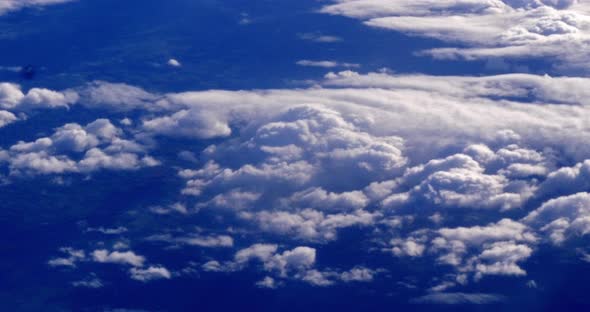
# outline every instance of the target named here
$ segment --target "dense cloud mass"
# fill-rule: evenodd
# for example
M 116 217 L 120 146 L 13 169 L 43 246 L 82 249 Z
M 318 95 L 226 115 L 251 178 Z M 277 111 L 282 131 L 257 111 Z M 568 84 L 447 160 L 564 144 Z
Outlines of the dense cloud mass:
M 551 57 L 559 61 L 557 68 L 561 70 L 587 70 L 588 53 L 582 52 L 587 49 L 590 26 L 590 8 L 586 2 L 573 0 L 555 1 L 528 0 L 504 1 L 497 0 L 491 1 L 384 1 L 362 0 L 336 0 L 320 9 L 323 13 L 346 16 L 362 20 L 366 25 L 393 30 L 413 35 L 429 37 L 453 44 L 459 43 L 459 45 L 422 51 L 420 53 L 441 59 L 462 59 L 471 60 L 478 59 L 509 58 L 514 59 Z
M 364 233 L 379 254 L 392 260 L 429 261 L 443 272 L 431 281 L 430 294 L 414 300 L 418 302 L 476 303 L 502 301 L 501 296 L 452 292 L 491 276 L 521 278 L 527 276 L 527 262 L 540 247 L 565 246 L 590 232 L 589 168 L 590 107 L 586 102 L 587 78 L 556 78 L 523 74 L 482 77 L 445 77 L 375 73 L 363 74 L 349 71 L 327 74 L 314 88 L 294 90 L 227 91 L 216 90 L 156 95 L 132 86 L 97 82 L 75 89 L 79 100 L 68 104 L 107 108 L 117 112 L 139 111 L 139 117 L 121 122 L 122 129 L 103 118 L 83 126 L 71 123 L 55 129 L 51 136 L 3 147 L 0 158 L 14 180 L 21 175 L 86 173 L 101 169 L 128 170 L 168 165 L 169 159 L 155 159 L 148 155 L 158 150 L 158 143 L 169 138 L 191 142 L 211 140 L 203 149 L 183 151 L 183 159 L 194 159 L 198 164 L 175 169 L 184 186 L 178 190 L 179 203 L 154 203 L 147 213 L 191 218 L 203 214 L 222 216 L 223 226 L 212 234 L 205 231 L 157 231 L 144 238 L 144 242 L 169 248 L 235 249 L 232 257 L 217 257 L 176 270 L 166 269 L 166 264 L 150 263 L 121 242 L 111 250 L 93 245 L 62 248 L 63 255 L 48 261 L 53 267 L 75 267 L 94 262 L 127 267 L 130 278 L 143 282 L 172 278 L 196 271 L 229 274 L 254 267 L 264 275 L 255 285 L 264 288 L 279 288 L 294 280 L 323 288 L 337 283 L 370 282 L 387 272 L 383 268 L 362 266 L 319 266 L 322 246 L 338 241 L 341 232 L 346 229 Z M 4 103 L 7 110 L 19 106 L 24 93 L 15 85 L 5 85 Z M 105 235 L 125 235 L 116 229 L 97 231 Z M 286 246 L 273 242 L 273 237 L 288 242 Z M 128 98 L 118 103 L 121 92 Z M 251 240 L 250 235 L 267 238 Z

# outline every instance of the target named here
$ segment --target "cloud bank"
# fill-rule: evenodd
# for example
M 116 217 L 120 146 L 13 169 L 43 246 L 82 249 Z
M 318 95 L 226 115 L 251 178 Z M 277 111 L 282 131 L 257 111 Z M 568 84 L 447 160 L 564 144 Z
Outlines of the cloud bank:
M 447 43 L 452 46 L 421 51 L 419 53 L 439 59 L 457 59 L 470 60 L 496 58 L 523 59 L 537 58 L 542 59 L 553 58 L 558 62 L 557 69 L 561 71 L 587 71 L 588 54 L 584 52 L 587 48 L 590 29 L 590 6 L 583 1 L 568 0 L 560 1 L 521 0 L 513 1 L 460 0 L 456 1 L 410 1 L 336 0 L 320 9 L 321 13 L 345 16 L 358 19 L 368 26 L 394 30 L 411 35 L 433 38 Z

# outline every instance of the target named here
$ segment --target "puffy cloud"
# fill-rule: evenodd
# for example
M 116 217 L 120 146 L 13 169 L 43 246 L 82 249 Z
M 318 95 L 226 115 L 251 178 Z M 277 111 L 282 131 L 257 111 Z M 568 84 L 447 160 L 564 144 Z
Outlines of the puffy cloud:
M 131 251 L 127 251 L 123 252 L 115 251 L 110 252 L 107 250 L 102 249 L 93 251 L 92 256 L 94 261 L 101 263 L 106 263 L 123 264 L 130 265 L 136 267 L 142 267 L 146 259 L 142 256 L 138 255 Z
M 534 242 L 536 239 L 533 233 L 525 225 L 510 219 L 502 219 L 499 222 L 485 226 L 464 227 L 452 228 L 444 228 L 439 230 L 438 232 L 442 238 L 451 241 L 458 241 L 471 246 L 480 246 L 485 243 L 500 241 L 511 241 Z
M 328 74 L 315 88 L 291 90 L 209 91 L 154 95 L 139 89 L 129 90 L 140 94 L 127 103 L 104 102 L 105 108 L 135 110 L 133 118 L 141 123 L 120 129 L 104 121 L 85 126 L 73 124 L 56 129 L 56 134 L 30 142 L 20 142 L 0 154 L 3 163 L 18 169 L 19 157 L 37 157 L 38 161 L 22 160 L 20 166 L 33 162 L 40 171 L 89 172 L 91 168 L 138 168 L 149 164 L 146 147 L 124 138 L 132 131 L 139 138 L 156 143 L 168 136 L 197 141 L 214 138 L 204 150 L 192 150 L 183 158 L 177 175 L 185 181 L 179 201 L 186 204 L 152 208 L 155 213 L 180 212 L 189 223 L 199 213 L 211 213 L 225 230 L 247 239 L 281 235 L 281 245 L 257 244 L 239 250 L 228 261 L 209 260 L 200 267 L 208 272 L 230 272 L 245 269 L 255 262 L 266 278 L 258 286 L 275 287 L 288 278 L 323 287 L 341 282 L 370 281 L 377 271 L 357 266 L 347 272 L 340 268 L 317 268 L 317 249 L 300 245 L 333 242 L 343 228 L 361 227 L 372 250 L 379 249 L 411 261 L 427 261 L 431 255 L 442 273 L 451 270 L 451 274 L 436 278 L 432 291 L 443 292 L 489 275 L 525 276 L 526 263 L 544 236 L 558 243 L 573 234 L 587 234 L 584 195 L 553 202 L 549 198 L 586 190 L 590 132 L 587 79 L 528 75 L 506 75 L 486 77 L 442 77 L 378 73 L 360 74 L 350 71 Z M 176 233 L 153 236 L 149 240 L 205 247 L 231 247 L 230 236 Z M 547 202 L 522 220 L 509 219 L 525 212 L 542 200 Z M 80 103 L 88 101 L 82 87 Z M 133 87 L 107 85 L 110 89 Z M 518 10 L 531 10 L 526 5 Z
M 576 235 L 585 235 L 590 233 L 590 193 L 583 192 L 572 195 L 564 196 L 552 199 L 548 201 L 522 219 L 524 223 L 529 224 L 538 228 L 542 231 L 547 232 L 551 241 L 556 244 L 562 244 L 569 236 Z
M 171 58 L 173 59 L 169 59 L 167 63 L 169 66 L 176 67 L 181 67 L 182 65 L 178 60 Z
M 10 83 L 0 83 L 0 108 L 5 109 L 12 109 L 18 106 L 24 97 L 24 95 L 21 90 L 19 85 L 14 84 Z
M 10 112 L 6 111 L 0 110 L 0 128 L 1 128 L 14 122 L 18 120 L 14 114 Z
M 345 282 L 371 282 L 374 278 L 377 273 L 377 271 L 368 268 L 362 267 L 356 267 L 348 271 L 342 272 L 340 275 L 340 279 Z
M 277 288 L 277 282 L 272 277 L 266 276 L 266 277 L 256 283 L 257 286 L 261 288 L 267 288 L 272 289 Z
M 386 208 L 395 209 L 410 204 L 426 202 L 437 207 L 482 208 L 498 208 L 502 210 L 507 210 L 519 207 L 531 197 L 536 189 L 536 185 L 518 180 L 514 181 L 510 178 L 524 178 L 537 175 L 544 176 L 547 170 L 545 160 L 541 154 L 531 150 L 523 149 L 513 145 L 500 149 L 495 153 L 485 145 L 480 144 L 468 146 L 464 151 L 466 154 L 455 154 L 442 159 L 434 159 L 423 165 L 419 165 L 408 169 L 404 175 L 396 182 L 393 194 L 383 200 L 383 204 Z M 409 189 L 406 193 L 395 192 L 395 188 L 400 190 Z M 535 155 L 532 159 L 528 158 L 529 154 Z M 479 162 L 467 154 L 473 155 Z M 486 173 L 487 172 L 496 172 L 496 174 Z
M 353 282 L 370 282 L 381 270 L 374 270 L 360 266 L 355 267 L 347 271 L 341 271 L 330 269 L 322 271 L 314 268 L 316 261 L 317 253 L 315 248 L 301 246 L 280 252 L 277 244 L 255 244 L 240 250 L 235 253 L 233 260 L 224 263 L 214 260 L 209 261 L 202 265 L 202 269 L 208 272 L 228 272 L 245 269 L 249 263 L 255 261 L 262 264 L 262 270 L 274 276 L 267 276 L 255 284 L 259 287 L 266 288 L 275 288 L 283 284 L 280 279 L 293 279 L 303 281 L 311 285 L 323 287 L 332 285 L 338 282 L 352 283 Z
M 160 162 L 147 155 L 143 147 L 136 143 L 122 138 L 123 132 L 106 119 L 98 119 L 84 126 L 74 123 L 70 123 L 56 129 L 51 137 L 43 137 L 31 142 L 19 142 L 10 147 L 8 152 L 10 156 L 7 160 L 11 173 L 15 175 L 24 173 L 29 174 L 57 174 L 81 172 L 85 173 L 102 169 L 119 170 L 132 170 L 144 167 L 156 166 Z M 71 159 L 71 155 L 77 155 L 78 160 Z
M 563 167 L 558 170 L 551 172 L 539 187 L 539 196 L 544 197 L 573 194 L 590 189 L 590 160 L 585 160 L 584 162 L 576 164 L 574 167 Z
M 498 222 L 482 226 L 447 228 L 442 228 L 435 231 L 421 230 L 413 232 L 406 239 L 396 238 L 390 242 L 394 255 L 401 257 L 420 257 L 427 253 L 436 257 L 438 263 L 442 265 L 448 265 L 456 269 L 461 275 L 454 281 L 444 283 L 433 288 L 433 290 L 443 291 L 458 284 L 465 284 L 469 273 L 476 281 L 487 275 L 521 276 L 526 275 L 526 271 L 520 267 L 520 263 L 528 259 L 532 254 L 538 239 L 533 230 L 526 225 L 510 219 L 503 219 Z
M 325 214 L 323 212 L 310 209 L 305 209 L 298 212 L 291 212 L 283 211 L 275 212 L 263 211 L 256 213 L 245 213 L 240 215 L 244 219 L 254 221 L 262 231 L 289 236 L 293 236 L 299 239 L 314 241 L 322 241 L 333 240 L 337 238 L 337 230 L 348 227 L 359 226 L 369 226 L 375 223 L 380 214 L 359 210 L 351 213 Z
M 47 89 L 39 88 L 32 88 L 26 93 L 22 92 L 20 85 L 9 83 L 0 83 L 0 109 L 26 111 L 39 108 L 57 108 L 62 107 L 66 108 L 70 105 L 76 103 L 79 97 L 77 93 L 73 91 L 67 91 L 59 92 Z
M 143 282 L 148 282 L 153 280 L 164 279 L 169 279 L 173 276 L 165 267 L 159 266 L 150 266 L 144 269 L 140 268 L 131 268 L 129 272 L 132 279 L 137 280 Z
M 145 129 L 157 134 L 162 134 L 170 136 L 184 137 L 202 139 L 209 139 L 219 137 L 226 137 L 231 134 L 231 130 L 226 121 L 215 115 L 210 113 L 195 109 L 189 110 L 182 110 L 170 116 L 161 117 L 145 121 L 143 125 Z
M 402 256 L 417 257 L 422 256 L 425 250 L 425 245 L 418 241 L 412 238 L 405 240 L 398 239 L 394 239 L 391 243 L 395 246 L 391 249 L 395 256 Z

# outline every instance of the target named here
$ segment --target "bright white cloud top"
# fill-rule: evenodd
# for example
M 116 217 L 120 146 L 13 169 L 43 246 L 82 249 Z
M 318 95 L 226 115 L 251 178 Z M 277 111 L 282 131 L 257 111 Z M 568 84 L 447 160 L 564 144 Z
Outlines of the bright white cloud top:
M 361 20 L 368 26 L 390 29 L 412 35 L 434 38 L 449 43 L 449 47 L 431 49 L 419 52 L 440 59 L 463 59 L 468 60 L 498 58 L 525 59 L 537 58 L 542 59 L 551 58 L 557 61 L 556 68 L 569 71 L 587 71 L 589 56 L 587 52 L 590 33 L 590 7 L 587 2 L 574 0 L 556 1 L 525 0 L 521 1 L 497 0 L 418 1 L 356 0 L 336 0 L 320 9 L 324 13 L 345 16 Z
M 85 173 L 98 170 L 131 170 L 158 165 L 168 166 L 167 160 L 148 156 L 158 150 L 157 140 L 168 137 L 192 141 L 215 139 L 206 149 L 190 151 L 200 155 L 200 165 L 176 170 L 185 187 L 177 190 L 181 202 L 171 206 L 151 208 L 153 214 L 175 214 L 184 219 L 206 212 L 227 216 L 225 227 L 234 230 L 222 233 L 154 233 L 145 240 L 155 244 L 211 249 L 240 247 L 251 240 L 234 237 L 237 230 L 289 241 L 292 247 L 282 247 L 269 240 L 236 250 L 232 259 L 213 259 L 191 270 L 232 273 L 257 264 L 264 276 L 256 285 L 274 289 L 294 279 L 320 287 L 349 282 L 369 282 L 384 271 L 378 267 L 317 267 L 318 247 L 338 240 L 343 228 L 363 230 L 382 257 L 417 259 L 428 257 L 441 269 L 432 293 L 419 301 L 494 301 L 497 297 L 479 297 L 458 293 L 446 298 L 446 293 L 493 276 L 522 278 L 527 275 L 527 260 L 540 248 L 563 245 L 590 232 L 588 224 L 589 173 L 590 105 L 587 101 L 587 78 L 552 77 L 521 74 L 480 77 L 404 75 L 346 72 L 330 73 L 310 89 L 237 91 L 216 90 L 156 95 L 131 86 L 98 82 L 64 92 L 43 91 L 48 94 L 66 94 L 75 100 L 66 105 L 84 105 L 89 109 L 100 107 L 119 112 L 134 110 L 141 115 L 123 129 L 102 118 L 87 125 L 68 124 L 56 129 L 53 135 L 7 147 L 0 154 L 4 166 L 10 168 L 8 179 L 17 179 L 23 174 L 44 174 Z M 165 264 L 146 264 L 146 259 L 121 246 L 122 250 L 63 250 L 69 256 L 50 260 L 52 266 L 70 266 L 90 261 L 131 266 L 130 277 L 141 282 L 172 278 L 186 273 L 168 270 Z M 8 85 L 3 102 L 7 111 L 18 111 L 26 96 L 17 86 Z M 38 109 L 56 109 L 61 105 L 49 105 L 57 95 L 37 102 Z M 125 102 L 119 102 L 120 90 L 128 90 Z

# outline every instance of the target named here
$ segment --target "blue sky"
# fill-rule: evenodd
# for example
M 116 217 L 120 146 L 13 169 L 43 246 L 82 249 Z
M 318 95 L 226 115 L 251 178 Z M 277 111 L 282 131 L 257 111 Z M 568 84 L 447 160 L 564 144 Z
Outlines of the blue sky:
M 590 29 L 590 4 L 583 0 L 458 0 L 454 1 L 414 0 L 245 1 L 185 0 L 0 0 L 0 243 L 5 251 L 0 258 L 0 309 L 10 311 L 298 311 L 302 310 L 381 311 L 387 310 L 438 311 L 547 311 L 585 308 L 590 251 L 587 247 L 590 230 L 590 106 L 587 102 Z

